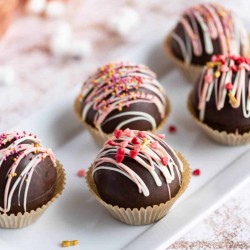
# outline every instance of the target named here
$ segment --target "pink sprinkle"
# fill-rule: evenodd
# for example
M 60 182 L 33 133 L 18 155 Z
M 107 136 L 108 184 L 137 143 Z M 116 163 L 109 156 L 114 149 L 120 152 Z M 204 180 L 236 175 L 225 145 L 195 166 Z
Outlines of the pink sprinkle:
M 160 139 L 164 139 L 165 138 L 165 134 L 159 134 L 157 135 Z
M 165 166 L 169 165 L 168 164 L 168 158 L 167 157 L 163 157 L 161 160 L 162 164 Z
M 134 146 L 134 150 L 137 151 L 139 151 L 141 146 L 140 144 L 135 144 Z
M 128 137 L 132 137 L 133 135 L 133 131 L 128 128 L 127 127 L 124 131 L 124 134 Z
M 82 169 L 78 171 L 77 174 L 79 177 L 85 177 L 86 173 L 87 172 L 83 169 Z
M 227 65 L 222 65 L 220 69 L 222 73 L 223 72 L 227 72 L 229 69 Z
M 160 146 L 159 145 L 158 141 L 155 141 L 150 144 L 152 148 L 156 149 Z
M 121 141 L 120 145 L 122 148 L 126 148 L 128 144 L 128 141 L 126 140 L 122 142 Z
M 206 84 L 207 83 L 211 83 L 213 79 L 213 76 L 208 74 L 206 74 L 204 78 Z

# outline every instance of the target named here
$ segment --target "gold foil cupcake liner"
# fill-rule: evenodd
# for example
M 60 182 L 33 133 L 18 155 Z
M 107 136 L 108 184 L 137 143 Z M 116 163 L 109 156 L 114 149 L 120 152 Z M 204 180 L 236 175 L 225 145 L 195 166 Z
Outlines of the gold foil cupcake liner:
M 242 134 L 236 133 L 228 133 L 225 131 L 220 131 L 213 129 L 204 123 L 199 120 L 196 116 L 195 111 L 192 104 L 192 93 L 190 93 L 188 99 L 188 109 L 193 118 L 198 126 L 202 129 L 207 136 L 216 142 L 222 144 L 230 146 L 243 145 L 249 143 L 250 143 L 250 131 L 247 133 Z
M 74 109 L 77 116 L 85 128 L 91 133 L 92 137 L 97 145 L 100 147 L 102 147 L 105 142 L 113 135 L 113 133 L 109 134 L 104 133 L 99 131 L 88 124 L 84 121 L 83 121 L 81 116 L 80 115 L 81 111 L 80 113 L 80 96 L 78 96 L 75 101 L 74 104 Z M 169 99 L 166 96 L 166 111 L 165 116 L 161 123 L 159 125 L 155 130 L 149 131 L 155 134 L 162 129 L 163 125 L 164 126 L 171 111 L 171 107 Z
M 124 223 L 131 225 L 142 225 L 154 223 L 164 217 L 168 212 L 177 199 L 182 195 L 188 186 L 191 177 L 191 173 L 189 165 L 183 156 L 179 153 L 176 154 L 182 162 L 184 170 L 182 176 L 182 184 L 180 189 L 176 196 L 171 199 L 165 203 L 161 203 L 160 205 L 149 206 L 145 208 L 139 208 L 141 209 L 136 208 L 132 209 L 128 208 L 127 209 L 116 206 L 111 205 L 102 200 L 99 195 L 94 182 L 92 175 L 92 165 L 88 170 L 86 177 L 86 181 L 91 194 L 93 195 L 95 199 L 103 205 L 110 213 L 114 218 Z
M 29 212 L 21 213 L 16 214 L 18 215 L 12 214 L 9 215 L 5 214 L 0 214 L 0 228 L 13 229 L 21 228 L 26 227 L 34 223 L 45 211 L 62 193 L 65 187 L 65 183 L 66 179 L 65 171 L 59 161 L 58 160 L 56 164 L 57 170 L 57 174 L 56 187 L 55 191 L 54 196 L 48 203 L 44 205 L 40 208 L 38 208 Z
M 176 57 L 173 53 L 171 49 L 171 36 L 172 30 L 167 36 L 164 42 L 164 46 L 165 52 L 170 60 L 181 70 L 184 75 L 190 82 L 195 84 L 199 77 L 202 71 L 203 67 L 203 65 L 200 65 L 186 64 L 181 60 Z

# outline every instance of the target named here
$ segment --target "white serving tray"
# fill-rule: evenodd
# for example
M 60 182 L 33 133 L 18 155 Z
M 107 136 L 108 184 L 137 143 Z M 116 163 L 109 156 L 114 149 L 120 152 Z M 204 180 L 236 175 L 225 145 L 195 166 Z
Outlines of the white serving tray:
M 61 240 L 69 240 L 78 239 L 80 244 L 73 249 L 109 249 L 164 249 L 176 240 L 196 223 L 201 220 L 232 195 L 250 179 L 250 146 L 230 147 L 219 145 L 209 140 L 199 129 L 191 119 L 186 108 L 186 100 L 191 87 L 175 68 L 168 67 L 168 72 L 164 75 L 166 64 L 162 65 L 158 55 L 157 62 L 148 61 L 143 52 L 151 46 L 156 46 L 155 41 L 138 51 L 136 57 L 125 58 L 137 62 L 136 58 L 140 58 L 140 62 L 149 63 L 160 76 L 160 80 L 165 87 L 171 102 L 172 112 L 167 125 L 174 124 L 178 131 L 174 134 L 168 134 L 166 125 L 162 131 L 166 134 L 166 141 L 184 155 L 193 169 L 200 168 L 202 174 L 198 177 L 193 177 L 189 187 L 183 196 L 178 201 L 167 216 L 160 221 L 152 225 L 142 226 L 129 226 L 121 223 L 112 218 L 105 209 L 92 198 L 87 189 L 84 179 L 77 176 L 77 171 L 82 168 L 87 169 L 97 154 L 98 150 L 87 131 L 82 128 L 73 111 L 73 100 L 80 88 L 80 84 L 68 95 L 19 124 L 13 129 L 20 130 L 26 130 L 37 134 L 42 140 L 44 145 L 52 148 L 66 169 L 67 177 L 67 185 L 63 194 L 46 212 L 35 224 L 23 229 L 10 230 L 0 229 L 0 250 L 47 250 L 59 249 Z

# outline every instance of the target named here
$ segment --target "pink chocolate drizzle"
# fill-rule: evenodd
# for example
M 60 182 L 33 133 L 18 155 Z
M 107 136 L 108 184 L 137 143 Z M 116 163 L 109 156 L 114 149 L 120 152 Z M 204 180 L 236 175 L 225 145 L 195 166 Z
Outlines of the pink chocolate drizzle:
M 210 101 L 211 96 L 214 92 L 216 103 L 216 109 L 219 110 L 223 109 L 226 100 L 228 100 L 233 108 L 239 108 L 241 104 L 244 117 L 249 119 L 250 115 L 250 79 L 248 79 L 248 93 L 249 94 L 245 93 L 246 73 L 250 71 L 250 58 L 245 58 L 238 56 L 229 56 L 220 55 L 212 57 L 212 61 L 207 64 L 202 73 L 199 83 L 199 103 L 198 108 L 200 111 L 199 119 L 204 120 L 205 115 L 206 103 Z M 226 97 L 230 97 L 227 99 Z
M 192 55 L 199 56 L 203 55 L 202 41 L 198 29 L 198 25 L 200 26 L 203 33 L 204 43 L 204 48 L 206 53 L 211 55 L 215 53 L 212 40 L 219 39 L 220 53 L 226 55 L 230 54 L 247 56 L 249 45 L 248 36 L 246 31 L 239 20 L 237 18 L 232 12 L 225 9 L 220 4 L 208 4 L 206 3 L 194 6 L 186 10 L 180 21 L 184 28 L 186 40 L 185 43 L 178 34 L 174 33 L 171 36 L 178 42 L 182 52 L 185 63 L 189 64 L 192 59 Z
M 155 169 L 159 169 L 167 184 L 171 183 L 175 178 L 179 179 L 179 185 L 181 185 L 181 173 L 183 170 L 183 165 L 172 148 L 162 139 L 162 135 L 157 136 L 145 131 L 141 131 L 126 129 L 124 131 L 120 130 L 116 130 L 114 134 L 104 145 L 98 154 L 96 159 L 93 164 L 93 176 L 97 171 L 104 170 L 116 171 L 124 175 L 136 184 L 140 193 L 141 193 L 145 196 L 149 196 L 149 191 L 143 180 L 128 166 L 123 163 L 126 156 L 132 158 L 144 168 L 148 170 L 152 176 L 157 186 L 161 186 L 162 183 Z M 104 165 L 111 162 L 115 167 L 106 166 Z M 115 155 L 114 159 L 106 155 Z M 171 193 L 168 185 L 169 197 L 171 197 Z M 178 176 L 176 177 L 175 175 L 174 168 Z
M 13 163 L 10 167 L 8 172 L 6 176 L 6 184 L 4 192 L 4 207 L 0 207 L 0 212 L 7 213 L 11 208 L 11 203 L 13 195 L 18 186 L 18 202 L 20 206 L 20 199 L 21 191 L 23 184 L 26 184 L 24 195 L 24 204 L 23 202 L 24 211 L 26 211 L 28 191 L 33 172 L 38 164 L 48 156 L 49 156 L 56 167 L 56 160 L 55 156 L 52 151 L 41 146 L 41 142 L 35 135 L 24 132 L 19 133 L 15 132 L 8 132 L 0 135 L 0 147 L 4 147 L 0 149 L 0 172 L 3 163 L 12 155 L 17 155 L 14 159 Z M 34 153 L 34 156 L 23 170 L 19 176 L 16 172 L 19 165 L 20 161 L 26 157 L 29 153 Z M 22 143 L 26 141 L 30 141 L 33 143 Z M 11 144 L 5 147 L 6 144 L 9 143 Z M 36 153 L 41 153 L 37 155 Z
M 156 79 L 156 75 L 145 66 L 143 65 L 138 65 L 122 62 L 117 62 L 115 63 L 111 63 L 99 68 L 98 71 L 85 82 L 82 88 L 80 99 L 84 102 L 82 114 L 83 121 L 85 120 L 88 112 L 92 107 L 96 112 L 93 123 L 99 131 L 102 131 L 101 126 L 106 122 L 122 116 L 131 116 L 131 118 L 125 120 L 118 125 L 116 129 L 119 129 L 127 123 L 137 120 L 146 120 L 151 123 L 152 129 L 156 129 L 156 122 L 154 117 L 145 112 L 133 111 L 126 111 L 126 107 L 136 103 L 154 103 L 163 119 L 165 115 L 165 101 L 164 90 L 161 85 Z M 115 110 L 121 111 L 120 113 L 108 118 L 109 114 Z M 146 88 L 150 94 L 144 92 Z

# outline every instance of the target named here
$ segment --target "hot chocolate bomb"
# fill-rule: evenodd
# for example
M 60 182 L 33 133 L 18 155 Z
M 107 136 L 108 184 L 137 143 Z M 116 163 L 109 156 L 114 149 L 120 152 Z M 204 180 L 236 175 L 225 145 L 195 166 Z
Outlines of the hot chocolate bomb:
M 225 131 L 228 133 L 237 133 L 242 134 L 250 131 L 250 58 L 245 58 L 237 56 L 226 56 L 221 55 L 217 56 L 213 56 L 211 62 L 207 63 L 207 65 L 204 69 L 193 91 L 192 98 L 192 104 L 197 118 L 204 123 L 213 129 L 220 131 Z
M 57 176 L 56 161 L 55 156 L 52 151 L 41 146 L 40 141 L 35 135 L 24 132 L 22 133 L 6 133 L 0 135 L 0 213 L 13 214 L 29 212 L 38 208 L 47 203 L 54 195 Z
M 221 54 L 227 55 L 228 54 L 247 56 L 249 52 L 249 41 L 247 32 L 238 19 L 232 12 L 217 4 L 209 4 L 206 3 L 194 6 L 186 10 L 172 33 L 171 46 L 172 51 L 175 56 L 187 64 L 203 65 L 210 60 L 212 55 Z
M 80 106 L 79 114 L 83 121 L 101 133 L 109 134 L 113 133 L 115 129 L 123 129 L 128 128 L 132 129 L 153 130 L 157 129 L 164 119 L 166 115 L 166 99 L 165 92 L 161 84 L 157 81 L 156 76 L 146 65 L 139 65 L 123 62 L 114 62 L 99 68 L 96 73 L 91 76 L 84 84 L 79 98 Z
M 97 189 L 100 196 L 105 202 L 114 206 L 116 205 L 123 208 L 138 208 L 156 205 L 166 202 L 176 196 L 182 185 L 182 180 L 183 164 L 171 147 L 162 139 L 164 135 L 154 135 L 149 132 L 126 129 L 127 130 L 116 130 L 114 134 L 104 145 L 93 164 L 93 178 Z

